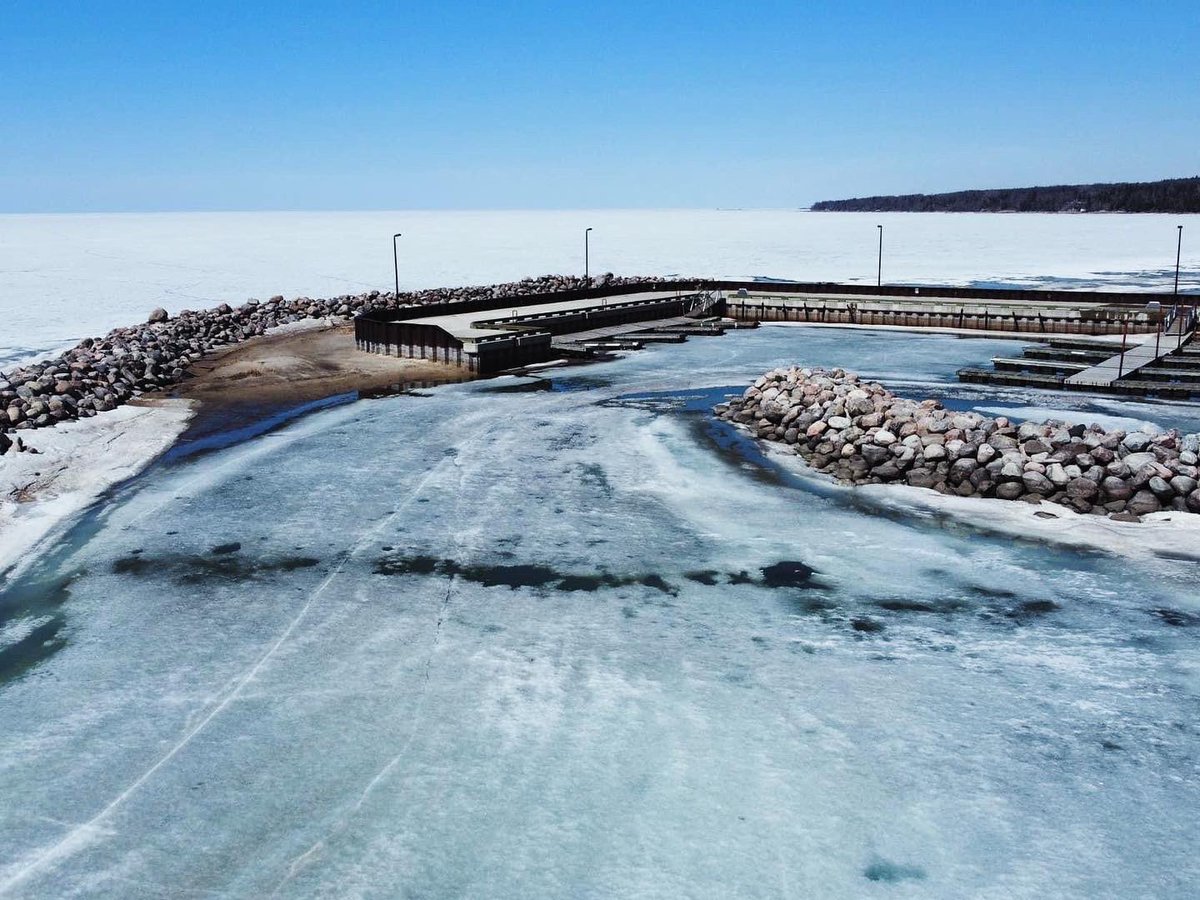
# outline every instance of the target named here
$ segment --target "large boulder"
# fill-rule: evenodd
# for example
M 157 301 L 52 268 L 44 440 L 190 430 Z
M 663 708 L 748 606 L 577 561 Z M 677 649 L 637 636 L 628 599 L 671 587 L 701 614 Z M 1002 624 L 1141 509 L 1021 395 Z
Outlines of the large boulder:
M 1121 443 L 1123 447 L 1132 453 L 1136 453 L 1144 451 L 1150 446 L 1152 439 L 1151 435 L 1140 431 L 1135 431 L 1127 434 Z
M 154 309 L 150 314 L 148 321 L 151 324 L 162 323 L 168 321 L 169 315 L 165 309 L 160 307 Z
M 887 448 L 872 444 L 865 444 L 861 447 L 860 451 L 867 464 L 872 467 L 881 465 L 891 457 L 891 453 Z
M 1160 511 L 1162 507 L 1158 498 L 1150 490 L 1140 490 L 1133 495 L 1126 507 L 1126 511 L 1134 515 L 1143 515 L 1148 513 Z
M 1195 491 L 1198 485 L 1197 479 L 1184 475 L 1178 475 L 1170 479 L 1170 485 L 1177 494 L 1185 497 Z
M 1055 487 L 1051 481 L 1043 475 L 1035 471 L 1028 471 L 1023 474 L 1022 481 L 1027 491 L 1045 496 L 1054 493 Z
M 1147 487 L 1160 501 L 1165 502 L 1170 500 L 1175 494 L 1174 488 L 1166 480 L 1156 474 L 1148 480 Z
M 1101 487 L 1105 496 L 1109 500 L 1115 500 L 1128 501 L 1133 495 L 1134 491 L 1126 481 L 1120 478 L 1113 476 L 1108 476 L 1102 482 Z
M 1088 501 L 1090 502 L 1096 498 L 1100 489 L 1097 483 L 1087 478 L 1077 478 L 1068 483 L 1066 487 L 1066 493 L 1069 498 Z
M 1155 463 L 1158 459 L 1153 452 L 1135 452 L 1122 457 L 1121 462 L 1127 467 L 1130 472 L 1135 472 L 1147 465 Z
M 1010 481 L 1004 483 L 998 484 L 995 489 L 995 495 L 999 498 L 1007 500 L 1015 500 L 1021 497 L 1024 492 L 1024 484 L 1020 481 Z

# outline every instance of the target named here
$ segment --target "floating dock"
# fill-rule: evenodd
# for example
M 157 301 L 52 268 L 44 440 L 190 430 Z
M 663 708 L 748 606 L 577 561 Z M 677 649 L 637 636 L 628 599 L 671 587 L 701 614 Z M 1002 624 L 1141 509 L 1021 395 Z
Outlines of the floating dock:
M 1051 340 L 1045 345 L 1027 348 L 1020 358 L 995 357 L 992 361 L 992 369 L 966 368 L 959 370 L 958 377 L 962 382 L 1134 396 L 1185 398 L 1200 396 L 1200 349 L 1193 343 L 1197 326 L 1197 310 L 1188 307 L 1169 310 L 1154 335 L 1141 335 L 1133 342 L 1122 343 Z

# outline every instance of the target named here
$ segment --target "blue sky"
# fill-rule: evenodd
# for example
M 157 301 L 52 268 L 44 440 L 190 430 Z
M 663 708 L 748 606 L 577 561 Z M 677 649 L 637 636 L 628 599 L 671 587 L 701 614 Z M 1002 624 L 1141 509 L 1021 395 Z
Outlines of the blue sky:
M 1152 179 L 1200 174 L 1200 6 L 1192 2 L 1092 3 L 618 2 L 569 3 L 199 2 L 8 2 L 0 3 L 0 211 L 795 206 L 842 196 L 1052 183 Z

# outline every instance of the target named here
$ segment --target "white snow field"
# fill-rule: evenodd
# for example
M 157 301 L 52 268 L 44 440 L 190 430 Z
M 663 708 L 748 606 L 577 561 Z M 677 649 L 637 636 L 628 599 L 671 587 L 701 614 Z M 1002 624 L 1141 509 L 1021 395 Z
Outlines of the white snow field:
M 764 276 L 799 280 L 876 281 L 877 224 L 884 224 L 883 277 L 885 282 L 961 283 L 1001 281 L 1022 285 L 1166 290 L 1172 286 L 1178 224 L 1185 224 L 1183 289 L 1200 287 L 1200 216 L 1110 215 L 841 214 L 780 210 L 591 210 L 583 211 L 447 211 L 37 215 L 0 215 L 0 370 L 15 358 L 140 321 L 157 305 L 172 311 L 277 295 L 326 296 L 394 286 L 392 234 L 399 231 L 399 270 L 402 289 L 514 280 L 548 272 L 583 272 L 583 228 L 590 227 L 592 273 Z
M 162 461 L 99 504 L 0 600 L 0 896 L 860 898 L 1194 898 L 1200 875 L 1193 839 L 1199 827 L 1200 567 L 1184 553 L 1089 551 L 1000 532 L 949 513 L 800 476 L 706 413 L 711 404 L 776 364 L 846 365 L 893 386 L 961 405 L 1099 414 L 1196 429 L 1197 409 L 979 390 L 954 383 L 955 368 L 1020 349 L 1014 341 L 824 329 L 767 328 L 652 349 L 601 365 L 460 385 L 329 409 L 229 449 Z

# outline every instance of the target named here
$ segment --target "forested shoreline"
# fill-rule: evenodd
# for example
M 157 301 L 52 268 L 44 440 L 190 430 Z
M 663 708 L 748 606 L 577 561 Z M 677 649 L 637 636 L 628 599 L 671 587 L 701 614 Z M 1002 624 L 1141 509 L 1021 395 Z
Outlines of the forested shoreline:
M 910 194 L 821 201 L 810 207 L 814 211 L 881 212 L 1112 212 L 1135 213 L 1200 213 L 1200 176 L 1150 182 L 1048 186 L 1002 189 L 970 190 L 935 194 Z

